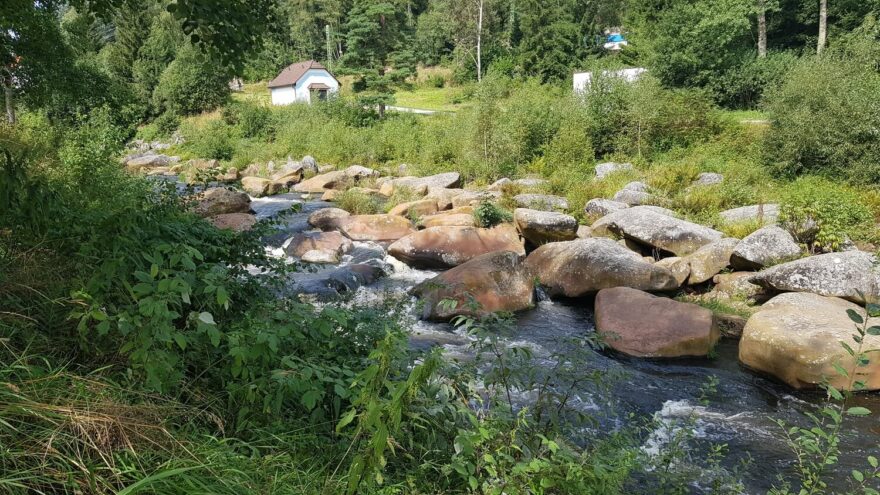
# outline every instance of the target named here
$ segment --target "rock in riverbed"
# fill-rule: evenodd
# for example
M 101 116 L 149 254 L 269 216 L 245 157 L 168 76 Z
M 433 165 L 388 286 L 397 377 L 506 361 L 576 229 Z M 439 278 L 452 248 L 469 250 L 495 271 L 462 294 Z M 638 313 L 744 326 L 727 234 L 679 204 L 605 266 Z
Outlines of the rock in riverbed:
M 847 251 L 813 256 L 777 265 L 761 272 L 751 278 L 750 282 L 769 289 L 788 292 L 808 292 L 825 296 L 841 297 L 859 303 L 865 302 L 865 298 L 872 303 L 880 300 L 880 268 L 876 265 L 877 260 L 874 255 L 861 251 Z
M 410 234 L 389 246 L 388 254 L 412 266 L 420 268 L 448 268 L 460 265 L 478 256 L 496 251 L 511 251 L 521 255 L 525 254 L 523 243 L 514 227 L 510 224 L 502 224 L 489 229 L 469 227 L 433 227 Z
M 620 287 L 600 291 L 596 297 L 595 305 L 596 329 L 608 345 L 619 352 L 638 357 L 661 358 L 671 358 L 707 355 L 720 338 L 720 332 L 715 324 L 712 312 L 695 304 L 683 303 L 630 288 Z
M 745 237 L 735 248 L 731 256 L 731 263 L 736 269 L 756 270 L 789 260 L 798 258 L 801 254 L 801 249 L 789 232 L 775 225 L 771 225 L 762 228 Z
M 424 303 L 422 318 L 433 320 L 447 320 L 459 315 L 479 316 L 495 312 L 512 312 L 524 310 L 533 306 L 535 300 L 534 283 L 525 268 L 520 254 L 507 251 L 497 251 L 474 258 L 415 287 L 412 292 L 421 298 Z M 458 303 L 453 309 L 440 303 L 445 300 L 454 300 Z
M 683 256 L 693 253 L 703 246 L 722 239 L 723 234 L 710 228 L 660 213 L 649 207 L 641 206 L 636 206 L 611 213 L 593 224 L 593 235 L 606 235 L 610 232 L 679 256 Z
M 398 215 L 377 214 L 379 215 L 356 215 L 342 218 L 338 220 L 339 230 L 348 238 L 355 241 L 392 242 L 411 234 L 414 230 L 412 224 L 408 219 Z
M 210 188 L 194 197 L 198 201 L 193 210 L 197 215 L 204 217 L 210 217 L 223 214 L 234 213 L 249 213 L 251 201 L 247 194 L 227 188 L 220 187 L 216 188 Z
M 514 211 L 514 222 L 525 239 L 535 246 L 539 246 L 551 242 L 566 241 L 576 239 L 577 235 L 578 224 L 575 218 L 569 215 L 559 213 L 519 208 Z

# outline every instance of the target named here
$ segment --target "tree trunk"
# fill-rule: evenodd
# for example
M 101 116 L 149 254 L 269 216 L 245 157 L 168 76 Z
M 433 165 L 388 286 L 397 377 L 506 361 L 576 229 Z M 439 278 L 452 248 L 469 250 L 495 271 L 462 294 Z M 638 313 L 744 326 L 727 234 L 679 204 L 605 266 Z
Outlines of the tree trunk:
M 4 77 L 3 83 L 5 98 L 7 120 L 9 124 L 16 124 L 16 117 L 14 99 L 14 91 L 12 79 L 12 75 Z
M 386 106 L 384 102 L 378 104 L 378 115 L 380 120 L 383 120 L 385 116 Z
M 476 58 L 478 82 L 481 82 L 482 74 L 481 45 L 482 32 L 483 16 L 483 12 L 484 0 L 478 0 L 479 11 L 478 14 L 477 33 L 476 44 L 477 57 Z
M 817 49 L 817 53 L 821 54 L 825 48 L 827 40 L 827 0 L 820 0 L 819 23 L 819 29 Z
M 757 6 L 758 8 L 757 16 L 758 36 L 758 42 L 757 49 L 759 58 L 763 58 L 767 56 L 767 32 L 766 15 L 765 0 L 758 0 Z

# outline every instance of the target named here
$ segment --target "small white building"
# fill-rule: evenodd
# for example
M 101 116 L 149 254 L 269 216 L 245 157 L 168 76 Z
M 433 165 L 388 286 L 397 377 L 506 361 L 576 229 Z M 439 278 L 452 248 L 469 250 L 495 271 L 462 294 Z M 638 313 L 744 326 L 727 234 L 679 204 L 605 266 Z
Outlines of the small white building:
M 297 102 L 309 103 L 327 99 L 330 95 L 338 92 L 340 87 L 339 81 L 321 63 L 311 60 L 309 61 L 295 63 L 283 69 L 277 77 L 268 83 L 273 105 L 286 105 Z
M 618 78 L 626 82 L 635 82 L 648 70 L 643 68 L 628 68 L 630 69 L 615 70 L 611 71 L 607 70 L 601 72 L 601 77 L 608 78 Z M 592 83 L 593 75 L 592 71 L 591 72 L 575 73 L 573 77 L 573 89 L 576 94 L 584 94 L 588 90 Z

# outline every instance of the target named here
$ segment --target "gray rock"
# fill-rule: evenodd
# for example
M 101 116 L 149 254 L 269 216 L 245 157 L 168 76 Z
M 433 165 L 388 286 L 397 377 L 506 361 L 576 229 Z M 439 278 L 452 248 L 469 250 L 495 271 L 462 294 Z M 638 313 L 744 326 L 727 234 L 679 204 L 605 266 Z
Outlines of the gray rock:
M 691 273 L 690 266 L 686 259 L 678 257 L 671 257 L 658 260 L 655 265 L 669 270 L 674 276 L 679 285 L 683 285 L 690 275 Z
M 877 266 L 877 257 L 861 250 L 818 255 L 781 264 L 760 272 L 748 281 L 769 289 L 787 292 L 807 292 L 827 296 L 839 297 L 859 303 L 869 302 L 873 303 L 880 299 L 880 270 Z
M 731 257 L 734 250 L 740 242 L 738 239 L 729 238 L 725 238 L 702 247 L 685 258 L 690 267 L 690 275 L 688 280 L 688 284 L 693 285 L 702 283 L 712 279 L 716 275 L 729 266 Z
M 513 184 L 512 180 L 508 178 L 501 178 L 496 181 L 489 186 L 486 190 L 493 191 L 501 191 L 505 186 L 509 184 Z
M 484 201 L 493 201 L 501 198 L 501 193 L 496 191 L 467 191 L 456 189 L 448 189 L 448 191 L 453 191 L 450 195 L 452 196 L 451 205 L 453 208 L 457 208 L 469 206 L 475 206 Z M 438 202 L 438 209 L 442 210 L 441 205 L 444 199 L 437 193 L 444 189 L 432 189 L 426 197 L 426 199 L 436 199 Z
M 577 238 L 578 224 L 575 218 L 569 215 L 559 213 L 519 208 L 514 211 L 514 222 L 525 239 L 535 246 L 539 246 L 547 243 L 572 240 Z
M 567 210 L 569 205 L 567 199 L 563 197 L 550 195 L 538 194 L 520 194 L 513 198 L 517 206 L 521 208 L 527 208 L 546 211 L 563 210 Z
M 703 246 L 719 240 L 723 237 L 722 233 L 710 228 L 663 214 L 643 206 L 637 206 L 609 214 L 592 225 L 594 236 L 606 236 L 610 234 L 619 235 L 646 245 L 680 256 L 684 256 L 693 253 Z
M 210 188 L 196 196 L 198 202 L 194 208 L 194 213 L 202 217 L 210 217 L 223 214 L 236 213 L 248 213 L 250 210 L 251 199 L 248 195 L 242 192 L 220 187 L 222 188 Z
M 642 192 L 649 192 L 649 186 L 643 182 L 639 181 L 634 181 L 626 184 L 623 188 L 623 190 Z
M 595 169 L 596 171 L 596 178 L 600 180 L 615 172 L 623 170 L 632 170 L 633 168 L 632 163 L 623 163 L 607 162 L 596 165 Z
M 760 269 L 797 258 L 802 254 L 801 249 L 789 232 L 775 225 L 770 225 L 754 232 L 742 240 L 733 251 L 731 258 L 732 265 L 737 269 L 750 270 Z
M 597 219 L 605 216 L 616 211 L 622 210 L 630 207 L 627 203 L 600 198 L 595 198 L 588 201 L 584 208 L 584 211 L 587 216 L 592 218 Z
M 530 254 L 525 262 L 528 268 L 552 296 L 580 297 L 593 294 L 605 288 L 622 287 L 630 287 L 642 290 L 661 291 L 676 289 L 679 285 L 672 273 L 666 269 L 646 262 L 637 254 L 609 239 L 597 238 L 589 238 L 563 242 L 545 244 Z
M 761 205 L 753 205 L 736 208 L 720 212 L 720 216 L 725 223 L 729 224 L 757 220 L 760 218 L 766 224 L 775 223 L 779 216 L 779 204 L 763 204 Z
M 314 173 L 319 173 L 319 167 L 317 162 L 315 158 L 309 155 L 305 155 L 300 162 L 300 163 L 305 171 L 310 171 Z
M 340 220 L 349 217 L 350 213 L 345 210 L 338 208 L 323 208 L 311 214 L 308 218 L 309 225 L 326 232 L 335 230 L 340 227 L 341 223 Z
M 391 268 L 386 264 L 379 262 L 370 262 L 362 264 L 355 264 L 315 273 L 301 273 L 294 279 L 294 283 L 288 288 L 288 292 L 294 294 L 310 294 L 322 299 L 329 300 L 354 291 L 362 286 L 372 284 L 382 277 L 386 276 Z
M 623 189 L 614 195 L 613 200 L 618 202 L 622 202 L 631 206 L 637 206 L 649 204 L 656 202 L 657 198 L 651 194 L 646 192 L 630 189 Z
M 425 177 L 404 177 L 392 180 L 395 187 L 407 187 L 415 190 L 426 186 L 430 190 L 434 188 L 458 188 L 462 184 L 459 172 L 449 172 Z
M 346 176 L 353 179 L 361 179 L 371 177 L 376 177 L 380 175 L 380 173 L 373 169 L 359 165 L 351 165 L 343 171 Z
M 458 196 L 467 193 L 463 189 L 453 188 L 444 188 L 437 187 L 433 188 L 429 188 L 427 195 L 423 198 L 437 201 L 438 210 L 447 210 L 453 207 L 453 202 Z
M 697 178 L 692 184 L 692 186 L 706 186 L 718 184 L 722 183 L 725 177 L 721 174 L 715 173 L 707 173 L 705 172 L 700 174 Z
M 548 181 L 543 179 L 533 178 L 524 178 L 520 179 L 517 179 L 513 181 L 514 184 L 521 187 L 525 189 L 533 189 L 543 187 L 550 183 Z

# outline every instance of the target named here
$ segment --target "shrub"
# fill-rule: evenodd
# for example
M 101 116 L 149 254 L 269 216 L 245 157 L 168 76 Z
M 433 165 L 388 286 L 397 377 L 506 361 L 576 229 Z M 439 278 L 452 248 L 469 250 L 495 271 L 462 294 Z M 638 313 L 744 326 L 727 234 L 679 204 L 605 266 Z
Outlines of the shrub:
M 228 74 L 216 63 L 192 46 L 188 45 L 178 51 L 177 58 L 163 71 L 153 95 L 153 104 L 159 111 L 170 112 L 180 115 L 189 115 L 215 109 L 226 101 L 229 93 Z
M 780 219 L 796 236 L 798 240 L 813 250 L 837 250 L 847 238 L 859 240 L 870 234 L 874 218 L 870 211 L 862 202 L 859 194 L 851 188 L 817 177 L 804 177 L 793 182 L 782 191 Z
M 180 124 L 180 119 L 178 115 L 168 112 L 166 112 L 157 117 L 153 122 L 155 126 L 159 136 L 167 137 L 174 133 L 178 128 Z
M 484 228 L 490 228 L 502 223 L 512 221 L 512 215 L 507 211 L 488 201 L 482 201 L 474 210 L 473 215 L 477 226 Z
M 186 145 L 194 154 L 200 158 L 223 160 L 231 160 L 236 149 L 231 134 L 231 129 L 223 121 L 211 121 L 199 132 L 198 139 L 188 139 Z
M 334 200 L 337 207 L 347 211 L 352 214 L 356 215 L 369 214 L 375 214 L 384 212 L 384 206 L 382 201 L 375 195 L 356 190 L 348 189 L 337 196 Z
M 846 178 L 855 183 L 877 183 L 880 179 L 880 167 L 877 162 L 880 151 L 880 101 L 875 96 L 880 93 L 880 74 L 864 67 L 854 61 L 832 56 L 817 58 L 806 57 L 788 74 L 780 88 L 767 94 L 767 105 L 772 123 L 766 139 L 766 160 L 770 168 L 778 175 L 789 177 L 807 173 Z
M 239 135 L 245 138 L 261 138 L 268 139 L 274 136 L 274 124 L 270 110 L 266 107 L 257 104 L 239 103 L 230 104 L 223 108 L 222 113 L 223 120 L 229 125 L 234 127 Z
M 774 52 L 763 58 L 754 58 L 725 72 L 719 77 L 713 80 L 710 87 L 718 103 L 726 107 L 741 108 L 756 108 L 761 102 L 765 92 L 779 85 L 784 79 L 786 74 L 798 61 L 798 56 L 791 52 Z

